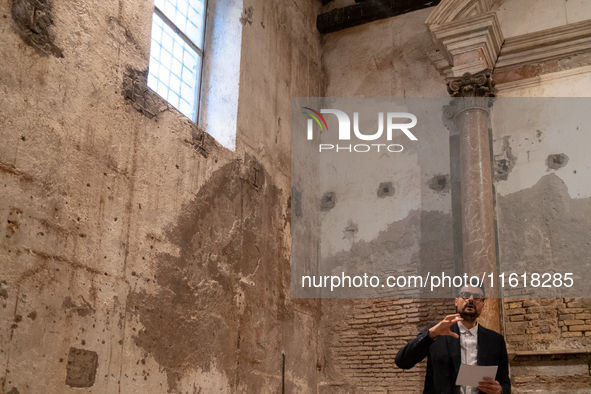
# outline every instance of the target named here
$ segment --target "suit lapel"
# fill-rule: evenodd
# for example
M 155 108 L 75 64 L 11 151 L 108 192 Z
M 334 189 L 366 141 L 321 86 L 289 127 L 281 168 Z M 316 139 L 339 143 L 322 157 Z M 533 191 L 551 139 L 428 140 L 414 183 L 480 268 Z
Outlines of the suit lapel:
M 451 355 L 456 374 L 456 376 L 459 371 L 461 360 L 461 353 L 460 342 L 459 338 L 456 338 L 451 336 L 447 336 L 449 353 Z M 455 323 L 450 327 L 450 331 L 455 333 L 459 335 L 459 328 L 457 323 Z
M 490 341 L 488 340 L 486 331 L 482 327 L 479 323 L 478 328 L 477 353 L 477 365 L 487 365 L 487 355 L 490 353 L 487 347 L 490 345 Z

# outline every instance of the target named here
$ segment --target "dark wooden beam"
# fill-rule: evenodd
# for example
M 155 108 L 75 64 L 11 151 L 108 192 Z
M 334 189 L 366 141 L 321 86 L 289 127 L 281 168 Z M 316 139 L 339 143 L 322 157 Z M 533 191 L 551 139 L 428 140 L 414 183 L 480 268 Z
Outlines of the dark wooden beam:
M 328 4 L 334 0 L 320 0 L 322 5 L 323 5 L 323 6 Z
M 441 0 L 360 0 L 360 3 L 337 9 L 322 14 L 317 17 L 317 28 L 320 33 L 324 34 L 338 31 L 355 26 L 378 20 L 392 17 L 414 11 L 438 5 Z

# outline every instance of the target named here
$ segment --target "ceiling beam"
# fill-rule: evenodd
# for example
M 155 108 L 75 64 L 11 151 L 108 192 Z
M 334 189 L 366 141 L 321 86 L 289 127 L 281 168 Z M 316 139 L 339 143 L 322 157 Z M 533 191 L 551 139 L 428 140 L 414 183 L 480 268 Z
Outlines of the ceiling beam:
M 367 0 L 360 3 L 333 10 L 319 15 L 317 18 L 317 29 L 323 34 L 339 31 L 351 27 L 382 19 L 388 18 L 414 11 L 438 5 L 441 0 Z

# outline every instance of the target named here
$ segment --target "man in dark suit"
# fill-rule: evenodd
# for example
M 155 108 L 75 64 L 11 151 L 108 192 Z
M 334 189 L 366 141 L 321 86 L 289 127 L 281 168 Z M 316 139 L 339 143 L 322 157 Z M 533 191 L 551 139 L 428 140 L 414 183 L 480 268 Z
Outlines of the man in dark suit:
M 479 393 L 494 394 L 511 394 L 511 386 L 508 369 L 508 357 L 505 342 L 503 336 L 478 324 L 477 320 L 484 306 L 485 298 L 484 289 L 477 287 L 464 286 L 460 291 L 459 297 L 455 299 L 456 310 L 457 314 L 446 316 L 441 322 L 431 324 L 414 339 L 397 353 L 395 361 L 397 366 L 403 369 L 410 369 L 427 357 L 427 369 L 423 394 L 475 394 Z M 459 369 L 461 364 L 491 366 L 498 365 L 498 370 L 495 378 L 486 378 L 476 387 L 455 385 Z

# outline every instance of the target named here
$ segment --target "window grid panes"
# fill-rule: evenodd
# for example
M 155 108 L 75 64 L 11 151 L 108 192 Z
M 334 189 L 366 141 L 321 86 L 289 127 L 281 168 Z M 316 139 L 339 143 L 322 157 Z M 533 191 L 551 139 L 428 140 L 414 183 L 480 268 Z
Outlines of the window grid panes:
M 155 5 L 157 9 L 153 15 L 152 34 L 148 81 L 148 86 L 155 91 L 181 112 L 192 120 L 196 121 L 197 103 L 199 94 L 200 76 L 202 57 L 201 47 L 203 39 L 205 4 L 204 0 L 156 0 Z M 158 10 L 165 15 L 163 19 L 159 15 Z M 177 33 L 178 28 L 185 36 Z M 187 38 L 191 39 L 191 42 L 187 42 Z M 199 51 L 195 50 L 196 45 Z
M 160 10 L 173 22 L 175 26 L 183 32 L 197 47 L 202 48 L 205 7 L 205 0 L 155 0 L 155 6 Z

